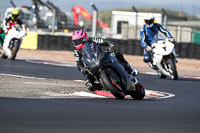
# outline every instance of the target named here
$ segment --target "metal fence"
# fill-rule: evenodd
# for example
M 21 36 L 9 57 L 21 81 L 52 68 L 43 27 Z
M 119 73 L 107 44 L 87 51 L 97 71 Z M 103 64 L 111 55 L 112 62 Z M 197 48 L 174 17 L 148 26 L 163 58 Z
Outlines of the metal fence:
M 3 22 L 4 12 L 0 12 L 0 22 L 2 25 Z
M 64 36 L 46 35 L 38 35 L 38 38 L 37 49 L 42 50 L 67 50 L 71 51 L 75 49 L 74 48 L 70 36 Z M 122 53 L 130 55 L 143 55 L 143 53 L 144 49 L 141 47 L 140 42 L 139 40 L 129 40 L 115 39 L 111 39 L 115 44 L 115 45 Z M 175 46 L 176 52 L 180 58 L 193 58 L 200 59 L 200 45 L 198 45 L 190 43 L 176 43 L 176 48 Z
M 168 27 L 167 25 L 167 30 L 171 33 L 174 38 L 175 38 L 176 42 L 178 42 L 193 43 L 194 41 L 194 33 L 195 35 L 194 31 L 200 31 L 200 26 L 199 28 L 197 27 L 193 27 L 183 26 L 179 25 L 179 26 L 176 25 L 172 26 L 174 25 L 169 25 Z M 122 39 L 124 40 L 129 39 L 133 39 L 140 40 L 140 31 L 142 28 L 143 27 L 139 26 L 137 28 L 137 33 L 135 33 L 136 30 L 135 29 L 136 27 L 133 25 L 129 25 L 125 23 L 124 23 L 120 26 L 122 27 L 118 27 L 119 29 L 117 30 L 121 32 L 118 35 L 118 39 Z
M 36 19 L 36 15 L 35 17 L 32 13 L 26 14 L 22 14 L 22 19 L 27 26 L 29 30 L 37 30 L 49 32 L 56 32 L 54 31 L 63 32 L 71 32 L 75 30 L 76 29 L 80 28 L 79 26 L 75 26 L 74 24 L 73 15 L 71 14 L 66 14 L 62 12 L 56 11 L 54 12 L 50 12 L 42 14 L 42 11 L 39 15 L 40 15 L 40 19 Z M 199 43 L 198 40 L 198 36 L 200 30 L 200 26 L 198 27 L 186 26 L 182 25 L 178 25 L 179 23 L 178 21 L 178 24 L 174 25 L 170 24 L 167 25 L 167 29 L 172 35 L 175 38 L 176 42 L 195 43 Z M 117 28 L 117 38 L 115 39 L 121 39 L 125 40 L 129 39 L 140 40 L 140 30 L 143 28 L 140 26 L 131 25 L 127 23 L 121 23 Z M 90 20 L 85 20 L 80 17 L 80 22 L 84 23 L 81 25 L 87 29 L 91 30 L 91 28 L 88 28 L 88 23 L 90 24 L 89 27 L 91 27 L 91 23 L 87 22 Z M 0 23 L 2 23 L 3 22 L 4 12 L 0 12 Z M 113 37 L 112 33 L 109 34 L 101 35 L 108 38 Z M 29 19 L 28 20 L 28 21 L 25 20 Z M 184 22 L 179 22 L 182 23 Z
M 37 15 L 40 17 L 36 17 L 33 13 L 29 12 L 22 12 L 20 16 L 20 17 L 25 25 L 26 23 L 27 28 L 30 30 L 39 30 L 52 32 L 56 31 L 67 32 L 66 28 L 68 30 L 76 28 L 74 25 L 73 18 L 74 17 L 70 14 L 66 14 L 58 11 L 54 12 L 52 12 L 50 11 L 43 14 L 41 13 Z M 2 25 L 4 18 L 5 20 L 4 13 L 6 12 L 1 11 L 0 14 L 0 22 Z

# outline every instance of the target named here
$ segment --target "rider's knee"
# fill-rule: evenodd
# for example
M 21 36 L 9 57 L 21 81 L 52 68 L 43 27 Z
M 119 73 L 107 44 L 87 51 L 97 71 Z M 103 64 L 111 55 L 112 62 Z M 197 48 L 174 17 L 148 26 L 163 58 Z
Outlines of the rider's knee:
M 144 59 L 143 59 L 145 63 L 151 62 L 151 58 L 148 56 L 144 56 Z

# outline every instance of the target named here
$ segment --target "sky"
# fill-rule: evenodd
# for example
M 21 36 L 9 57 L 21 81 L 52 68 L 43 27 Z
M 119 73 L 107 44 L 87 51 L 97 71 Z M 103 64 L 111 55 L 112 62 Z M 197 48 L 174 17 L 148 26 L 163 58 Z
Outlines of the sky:
M 71 12 L 72 6 L 79 5 L 83 6 L 87 11 L 92 12 L 92 7 L 91 9 L 90 3 L 93 2 L 100 11 L 103 10 L 111 10 L 115 8 L 130 8 L 133 6 L 140 8 L 140 7 L 145 8 L 166 8 L 171 9 L 177 11 L 183 11 L 188 14 L 192 15 L 196 15 L 200 16 L 200 0 L 50 0 L 48 1 L 52 2 L 63 11 L 66 12 Z M 11 6 L 10 1 L 11 0 L 0 0 L 0 11 L 2 11 Z M 13 0 L 14 4 L 15 2 L 17 6 L 26 5 L 31 6 L 32 2 L 32 0 Z M 42 1 L 46 1 L 48 0 L 44 0 Z

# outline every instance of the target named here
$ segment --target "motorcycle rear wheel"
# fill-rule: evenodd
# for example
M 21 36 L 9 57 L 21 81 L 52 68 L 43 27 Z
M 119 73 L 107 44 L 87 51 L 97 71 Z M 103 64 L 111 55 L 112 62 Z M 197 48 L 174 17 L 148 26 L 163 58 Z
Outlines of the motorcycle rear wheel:
M 9 57 L 4 54 L 1 55 L 1 56 L 3 59 L 7 59 Z
M 5 54 L 4 50 L 0 48 L 0 56 L 4 59 L 8 58 L 7 57 Z
M 115 81 L 111 81 L 113 80 L 108 77 L 106 73 L 102 73 L 100 76 L 100 78 L 105 89 L 107 89 L 118 99 L 124 99 L 125 95 L 125 93 L 117 88 L 112 82 L 113 82 Z

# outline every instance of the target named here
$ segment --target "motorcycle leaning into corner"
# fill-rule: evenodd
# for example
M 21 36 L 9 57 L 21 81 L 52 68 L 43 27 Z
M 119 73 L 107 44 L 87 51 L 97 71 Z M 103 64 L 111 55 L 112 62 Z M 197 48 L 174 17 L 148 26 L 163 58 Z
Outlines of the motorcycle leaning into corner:
M 136 76 L 130 76 L 125 70 L 123 66 L 119 63 L 115 57 L 111 55 L 108 51 L 103 51 L 99 45 L 93 44 L 92 42 L 87 45 L 85 45 L 82 49 L 83 57 L 82 55 L 82 60 L 84 63 L 86 70 L 92 75 L 93 75 L 96 80 L 99 84 L 104 90 L 109 91 L 118 99 L 124 99 L 126 95 L 130 95 L 133 99 L 137 100 L 141 100 L 143 99 L 145 95 L 145 91 L 142 85 L 139 81 Z
M 160 78 L 164 78 L 171 77 L 171 79 L 176 80 L 178 79 L 178 74 L 176 65 L 177 61 L 176 59 L 177 55 L 176 55 L 174 43 L 171 42 L 167 39 L 162 39 L 154 38 L 153 43 L 151 46 L 152 50 L 150 53 L 152 61 L 148 63 L 151 68 L 157 71 L 157 73 Z
M 1 57 L 5 59 L 8 58 L 12 59 L 13 60 L 14 60 L 20 47 L 23 37 L 27 35 L 24 25 L 21 26 L 17 24 L 18 25 L 14 25 L 10 28 L 12 29 L 9 29 L 4 41 L 2 48 Z

